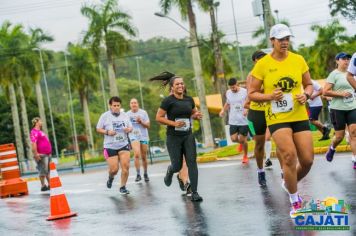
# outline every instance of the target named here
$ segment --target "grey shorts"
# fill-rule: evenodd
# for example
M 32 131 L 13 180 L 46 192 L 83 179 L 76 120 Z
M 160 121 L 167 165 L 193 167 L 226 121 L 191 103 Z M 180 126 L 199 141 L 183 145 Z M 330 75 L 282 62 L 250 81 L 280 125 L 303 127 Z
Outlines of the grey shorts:
M 37 164 L 37 169 L 39 172 L 39 176 L 47 176 L 49 173 L 49 167 L 50 159 L 51 159 L 50 155 L 46 155 L 42 154 L 40 156 L 41 158 L 42 159 L 36 162 Z

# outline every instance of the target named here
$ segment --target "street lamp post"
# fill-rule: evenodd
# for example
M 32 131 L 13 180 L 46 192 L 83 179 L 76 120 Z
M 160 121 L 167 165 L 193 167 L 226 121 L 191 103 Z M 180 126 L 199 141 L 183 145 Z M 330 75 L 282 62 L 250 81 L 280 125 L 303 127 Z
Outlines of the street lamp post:
M 41 64 L 42 71 L 45 87 L 47 99 L 49 109 L 51 125 L 52 129 L 53 138 L 55 149 L 56 156 L 58 159 L 59 155 L 55 130 L 53 119 L 52 110 L 51 104 L 49 96 L 48 88 L 46 76 L 43 59 L 42 54 L 42 52 L 40 48 L 34 48 L 33 50 L 39 52 Z
M 276 13 L 277 23 L 280 23 L 279 17 L 278 12 L 279 14 L 279 10 L 277 9 L 275 10 L 274 11 L 275 15 Z
M 64 55 L 66 70 L 67 77 L 68 91 L 70 103 L 70 112 L 71 122 L 73 127 L 73 131 L 75 150 L 77 153 L 79 150 L 77 135 L 75 120 L 74 115 L 73 104 L 71 91 L 70 78 L 68 66 L 67 56 L 68 52 L 64 52 Z
M 141 105 L 142 109 L 144 109 L 144 104 L 142 90 L 141 75 L 140 71 L 140 67 L 139 60 L 143 57 L 136 56 L 135 59 L 136 59 L 137 71 L 138 78 L 139 84 L 140 95 Z
M 194 20 L 190 21 L 190 30 L 187 29 L 172 18 L 168 16 L 161 13 L 155 13 L 155 15 L 161 17 L 166 18 L 170 20 L 189 33 L 190 37 L 191 48 L 192 56 L 192 61 L 196 80 L 197 84 L 198 95 L 200 103 L 200 109 L 203 115 L 202 122 L 202 137 L 204 138 L 204 142 L 207 147 L 212 147 L 214 144 L 211 127 L 210 119 L 208 110 L 206 102 L 205 88 L 204 83 L 202 76 L 202 72 L 200 56 L 198 44 L 198 39 L 197 35 L 195 22 Z M 190 15 L 194 17 L 194 13 L 190 11 Z M 187 11 L 191 10 L 189 7 Z
M 235 15 L 234 4 L 234 0 L 231 0 L 232 9 L 234 22 L 235 36 L 236 37 L 237 51 L 238 57 L 240 70 L 241 72 L 241 79 L 244 79 L 244 75 L 243 71 L 241 55 L 239 43 L 237 29 L 236 19 Z

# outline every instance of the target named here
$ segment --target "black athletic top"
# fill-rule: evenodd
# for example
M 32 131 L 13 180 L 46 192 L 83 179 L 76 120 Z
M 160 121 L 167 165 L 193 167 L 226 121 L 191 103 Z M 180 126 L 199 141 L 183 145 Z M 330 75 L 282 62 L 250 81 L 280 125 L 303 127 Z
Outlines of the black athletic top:
M 192 97 L 184 95 L 183 99 L 179 99 L 174 96 L 175 95 L 170 95 L 163 100 L 160 106 L 160 108 L 166 111 L 168 120 L 176 121 L 179 120 L 183 120 L 186 124 L 186 125 L 180 128 L 175 127 L 171 126 L 167 126 L 167 135 L 181 136 L 190 134 L 192 132 L 191 127 L 191 119 L 192 111 L 195 107 L 195 103 Z

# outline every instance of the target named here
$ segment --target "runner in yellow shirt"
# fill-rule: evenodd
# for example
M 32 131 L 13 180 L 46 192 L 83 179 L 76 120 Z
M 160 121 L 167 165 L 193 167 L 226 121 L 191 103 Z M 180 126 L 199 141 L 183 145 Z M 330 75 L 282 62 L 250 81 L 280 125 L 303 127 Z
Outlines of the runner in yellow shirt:
M 249 97 L 252 101 L 261 102 L 266 102 L 265 114 L 267 125 L 277 146 L 282 162 L 284 177 L 284 181 L 281 186 L 288 192 L 291 201 L 292 209 L 290 213 L 291 217 L 295 217 L 296 213 L 302 206 L 302 200 L 299 195 L 297 189 L 297 182 L 307 175 L 313 163 L 313 143 L 305 104 L 314 90 L 313 89 L 308 66 L 303 57 L 292 52 L 288 51 L 290 37 L 292 34 L 288 26 L 281 24 L 277 24 L 272 27 L 270 33 L 270 39 L 273 46 L 273 51 L 258 61 L 251 73 L 252 77 L 249 93 Z M 262 85 L 264 90 L 261 92 Z

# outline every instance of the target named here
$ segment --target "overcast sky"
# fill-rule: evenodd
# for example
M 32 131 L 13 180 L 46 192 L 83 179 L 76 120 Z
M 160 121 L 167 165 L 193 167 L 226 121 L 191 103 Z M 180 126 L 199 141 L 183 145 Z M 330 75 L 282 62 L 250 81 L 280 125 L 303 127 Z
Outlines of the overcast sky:
M 55 42 L 43 46 L 56 50 L 63 50 L 69 41 L 74 42 L 80 41 L 88 25 L 88 21 L 80 14 L 80 7 L 85 3 L 99 3 L 99 0 L 84 1 L 78 0 L 0 0 L 0 24 L 5 20 L 9 20 L 13 23 L 21 23 L 26 27 L 40 27 L 55 37 Z M 284 18 L 288 19 L 295 37 L 293 41 L 298 45 L 302 43 L 310 44 L 314 41 L 316 34 L 310 31 L 310 27 L 313 23 L 324 25 L 330 21 L 331 17 L 329 13 L 328 0 L 270 0 L 272 11 L 278 10 L 280 19 Z M 187 33 L 172 22 L 167 19 L 155 16 L 154 13 L 160 11 L 159 4 L 159 0 L 119 0 L 119 6 L 133 17 L 133 23 L 137 28 L 139 32 L 138 39 L 145 40 L 156 36 L 160 36 L 172 38 L 179 38 L 186 37 Z M 262 23 L 261 19 L 253 16 L 251 0 L 233 0 L 235 7 L 235 13 L 237 17 L 237 28 L 239 40 L 242 45 L 250 45 L 256 42 L 251 39 L 252 32 Z M 223 31 L 226 35 L 225 39 L 229 41 L 236 41 L 231 3 L 231 0 L 220 0 L 220 6 L 218 10 L 218 24 L 219 30 Z M 209 14 L 200 12 L 198 8 L 195 8 L 196 17 L 198 22 L 198 33 L 204 35 L 208 35 L 211 30 Z M 339 17 L 340 21 L 347 28 L 347 32 L 350 36 L 356 34 L 356 25 Z M 178 12 L 175 10 L 168 15 L 180 22 L 188 28 L 187 22 L 182 22 Z

